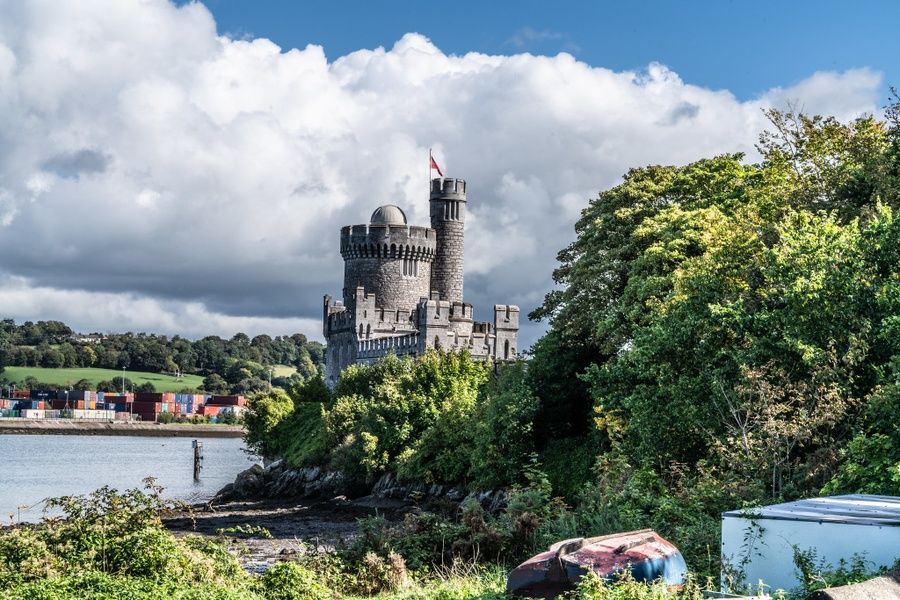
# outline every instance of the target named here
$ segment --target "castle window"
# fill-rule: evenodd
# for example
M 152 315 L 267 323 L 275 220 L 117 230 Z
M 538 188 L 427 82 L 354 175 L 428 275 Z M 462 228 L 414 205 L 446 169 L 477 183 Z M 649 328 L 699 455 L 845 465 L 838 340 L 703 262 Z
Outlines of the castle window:
M 413 278 L 418 277 L 418 260 L 416 259 L 406 258 L 402 260 L 402 274 L 404 278 Z

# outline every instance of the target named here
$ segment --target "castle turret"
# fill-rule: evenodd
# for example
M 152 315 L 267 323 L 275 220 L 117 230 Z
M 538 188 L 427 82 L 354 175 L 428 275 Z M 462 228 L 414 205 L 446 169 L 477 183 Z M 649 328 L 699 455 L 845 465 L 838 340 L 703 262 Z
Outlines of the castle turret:
M 345 271 L 343 297 L 346 308 L 354 311 L 358 287 L 363 287 L 365 294 L 375 294 L 379 308 L 412 310 L 421 297 L 428 296 L 431 276 L 431 264 L 435 253 L 436 233 L 428 228 L 407 225 L 405 214 L 396 206 L 389 205 L 378 208 L 373 214 L 370 224 L 347 226 L 341 229 L 341 253 L 345 262 Z
M 461 303 L 463 299 L 464 267 L 464 228 L 466 205 L 466 181 L 459 179 L 445 178 L 432 180 L 430 198 L 430 214 L 431 228 L 435 230 L 437 243 L 435 257 L 431 267 L 431 290 L 437 292 L 441 299 L 453 303 Z

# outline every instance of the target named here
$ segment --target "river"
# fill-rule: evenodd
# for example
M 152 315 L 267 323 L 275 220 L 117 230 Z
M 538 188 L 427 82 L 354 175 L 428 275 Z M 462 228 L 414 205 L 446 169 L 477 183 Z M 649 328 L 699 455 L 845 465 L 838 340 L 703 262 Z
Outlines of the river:
M 193 503 L 208 500 L 224 485 L 233 481 L 236 474 L 260 460 L 244 451 L 243 440 L 238 438 L 198 438 L 203 444 L 204 461 L 199 481 L 193 480 L 193 451 L 191 438 L 124 436 L 42 435 L 0 435 L 0 524 L 8 524 L 12 521 L 39 521 L 42 515 L 42 500 L 49 497 L 87 493 L 105 485 L 122 490 L 141 486 L 144 477 L 153 476 L 165 489 L 164 496 Z

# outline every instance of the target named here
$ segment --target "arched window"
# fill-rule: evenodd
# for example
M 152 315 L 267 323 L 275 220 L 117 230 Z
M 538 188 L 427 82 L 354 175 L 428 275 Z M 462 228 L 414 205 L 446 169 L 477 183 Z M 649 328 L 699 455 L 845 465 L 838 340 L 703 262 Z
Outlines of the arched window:
M 507 360 L 511 357 L 509 355 L 510 351 L 510 345 L 509 340 L 505 340 L 504 345 L 504 359 Z
M 439 336 L 436 335 L 434 341 L 434 345 L 435 349 L 440 349 L 441 347 L 440 343 Z

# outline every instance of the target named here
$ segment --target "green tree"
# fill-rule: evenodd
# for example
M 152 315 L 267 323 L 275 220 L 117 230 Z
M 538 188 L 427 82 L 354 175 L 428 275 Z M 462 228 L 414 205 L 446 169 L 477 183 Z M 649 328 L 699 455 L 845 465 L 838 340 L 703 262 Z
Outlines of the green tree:
M 213 394 L 227 394 L 229 389 L 228 384 L 222 376 L 217 373 L 213 373 L 204 378 L 202 385 L 202 389 L 207 392 Z
M 62 368 L 65 364 L 65 357 L 62 352 L 55 348 L 48 348 L 42 353 L 41 366 L 49 368 Z
M 488 382 L 481 390 L 473 418 L 474 443 L 470 451 L 472 457 L 469 475 L 477 488 L 486 489 L 507 485 L 520 480 L 525 467 L 530 464 L 530 457 L 535 453 L 534 422 L 539 406 L 538 400 L 529 384 L 525 362 L 518 362 L 501 368 L 499 374 Z
M 280 423 L 290 416 L 294 409 L 294 401 L 283 390 L 275 389 L 268 393 L 258 395 L 251 399 L 244 418 L 246 430 L 245 440 L 248 447 L 258 454 L 264 456 L 277 456 L 282 449 L 279 437 L 276 433 L 276 429 Z

